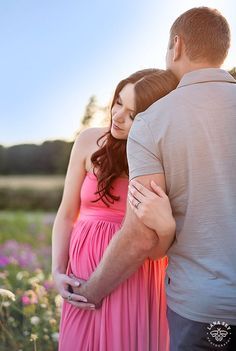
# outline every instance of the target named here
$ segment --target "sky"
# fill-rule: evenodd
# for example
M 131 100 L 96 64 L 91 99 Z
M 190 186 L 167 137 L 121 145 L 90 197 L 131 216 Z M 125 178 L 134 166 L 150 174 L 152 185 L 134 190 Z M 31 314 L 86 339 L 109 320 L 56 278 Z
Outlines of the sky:
M 0 144 L 7 146 L 23 143 L 40 143 L 46 140 L 60 139 L 72 141 L 80 126 L 80 122 L 89 99 L 92 95 L 96 95 L 99 105 L 107 105 L 111 99 L 114 89 L 119 81 L 137 70 L 149 67 L 165 68 L 165 55 L 171 24 L 183 12 L 195 6 L 207 6 L 219 9 L 230 23 L 232 39 L 231 49 L 223 68 L 230 69 L 236 65 L 236 24 L 235 20 L 236 4 L 234 0 L 167 0 L 163 1 L 153 0 L 121 0 L 117 1 L 103 0 L 86 1 L 78 0 L 0 0 Z

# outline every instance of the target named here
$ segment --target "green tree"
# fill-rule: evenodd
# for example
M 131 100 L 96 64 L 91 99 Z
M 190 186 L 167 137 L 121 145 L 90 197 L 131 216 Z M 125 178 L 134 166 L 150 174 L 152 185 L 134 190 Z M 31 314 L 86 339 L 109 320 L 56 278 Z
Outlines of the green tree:
M 92 95 L 94 96 L 91 96 L 88 103 L 85 108 L 85 110 L 81 123 L 83 128 L 86 128 L 90 126 L 94 115 L 98 110 L 97 101 L 96 96 Z
M 235 67 L 233 68 L 228 72 L 236 79 L 236 67 Z

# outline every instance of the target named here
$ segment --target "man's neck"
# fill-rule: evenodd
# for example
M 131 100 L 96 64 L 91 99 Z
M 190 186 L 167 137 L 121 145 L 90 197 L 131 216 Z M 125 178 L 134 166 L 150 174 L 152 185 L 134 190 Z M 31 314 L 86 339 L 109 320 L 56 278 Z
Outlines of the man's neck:
M 198 70 L 208 68 L 220 68 L 220 65 L 206 63 L 204 62 L 199 63 L 191 62 L 186 63 L 188 64 L 184 64 L 179 67 L 177 71 L 178 72 L 174 72 L 175 74 L 179 79 L 179 80 L 187 73 Z

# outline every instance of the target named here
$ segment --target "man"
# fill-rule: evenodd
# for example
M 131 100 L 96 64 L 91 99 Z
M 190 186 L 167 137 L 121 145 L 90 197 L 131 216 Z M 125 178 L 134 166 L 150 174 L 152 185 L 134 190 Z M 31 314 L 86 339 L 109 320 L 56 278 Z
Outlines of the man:
M 229 49 L 230 41 L 230 32 L 226 20 L 218 11 L 203 7 L 189 10 L 180 16 L 171 27 L 169 45 L 166 57 L 167 68 L 171 69 L 180 80 L 179 85 L 176 90 L 154 104 L 147 110 L 136 118 L 131 130 L 128 145 L 128 154 L 130 177 L 149 187 L 150 180 L 154 180 L 166 190 L 170 199 L 177 225 L 175 242 L 168 251 L 169 265 L 167 272 L 166 286 L 168 303 L 168 316 L 171 339 L 171 351 L 182 350 L 235 350 L 236 304 L 236 185 L 235 177 L 236 163 L 236 81 L 225 71 L 220 69 Z M 80 294 L 97 303 L 139 267 L 150 252 L 158 243 L 155 233 L 142 225 L 128 206 L 124 225 L 111 242 L 100 264 L 90 279 L 80 289 Z

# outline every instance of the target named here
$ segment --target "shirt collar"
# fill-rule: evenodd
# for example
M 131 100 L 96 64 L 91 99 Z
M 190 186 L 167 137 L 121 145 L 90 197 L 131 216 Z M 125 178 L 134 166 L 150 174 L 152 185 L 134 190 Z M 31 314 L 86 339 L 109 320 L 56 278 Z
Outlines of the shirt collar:
M 231 74 L 226 71 L 222 69 L 216 68 L 203 68 L 205 69 L 201 69 L 189 72 L 184 75 L 180 81 L 177 87 L 177 88 L 185 86 L 199 83 L 210 82 L 223 82 L 236 83 L 236 81 L 231 75 Z

